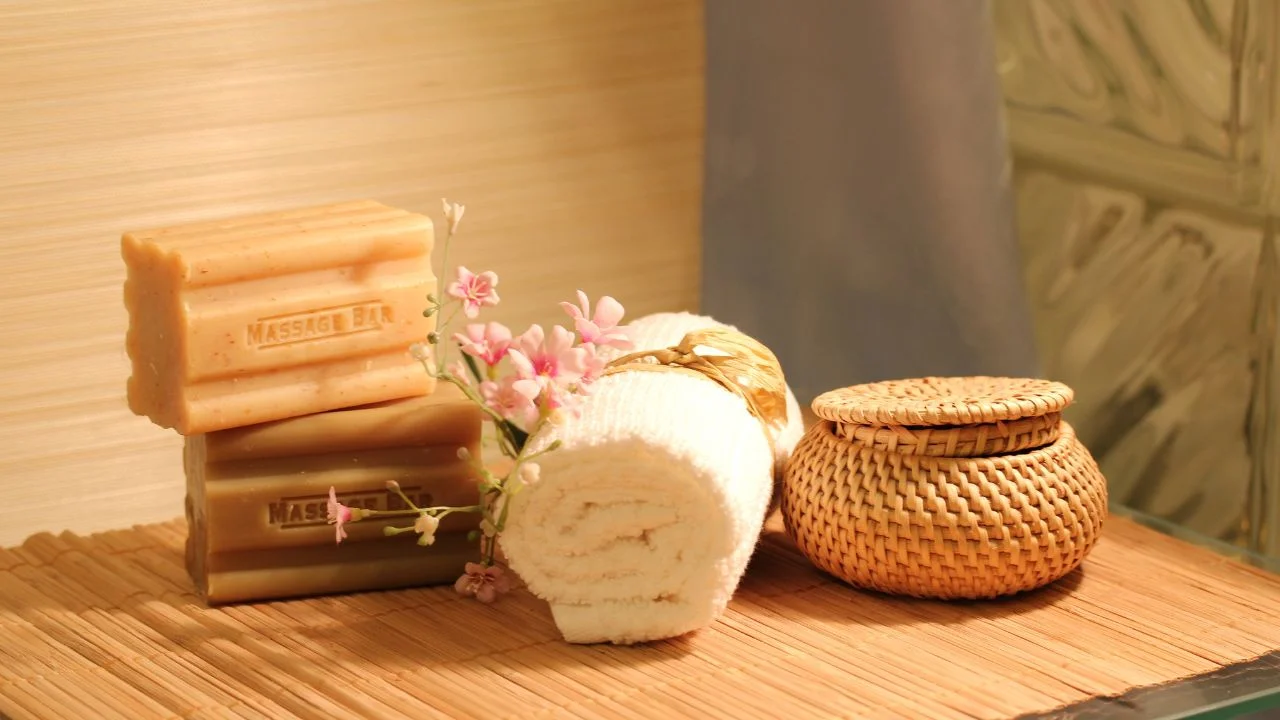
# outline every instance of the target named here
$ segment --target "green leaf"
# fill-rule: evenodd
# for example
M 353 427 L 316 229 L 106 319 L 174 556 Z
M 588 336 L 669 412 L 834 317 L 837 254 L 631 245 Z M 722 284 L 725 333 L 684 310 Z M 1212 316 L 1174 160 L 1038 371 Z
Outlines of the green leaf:
M 522 451 L 529 438 L 529 434 L 513 424 L 508 423 L 511 433 L 514 446 L 517 454 Z
M 462 352 L 462 356 L 473 377 L 477 381 L 482 381 L 482 376 L 475 358 L 468 354 Z

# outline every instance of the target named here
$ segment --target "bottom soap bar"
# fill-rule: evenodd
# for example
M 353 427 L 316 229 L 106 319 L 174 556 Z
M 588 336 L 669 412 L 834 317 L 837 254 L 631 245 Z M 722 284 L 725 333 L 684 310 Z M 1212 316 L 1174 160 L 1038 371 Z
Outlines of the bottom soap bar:
M 197 586 L 210 605 L 445 584 L 453 584 L 463 572 L 466 563 L 479 561 L 478 543 L 467 539 L 465 533 L 447 533 L 439 536 L 430 548 L 417 547 L 414 536 L 400 536 L 377 543 L 359 543 L 335 548 L 332 543 L 325 546 L 203 555 L 197 543 L 187 543 L 187 562 Z
M 466 533 L 479 527 L 476 513 L 456 513 L 442 521 L 434 546 L 418 547 L 416 533 L 385 538 L 383 527 L 412 525 L 413 517 L 363 520 L 346 526 L 348 537 L 338 546 L 334 527 L 326 522 L 327 491 L 334 486 L 339 501 L 350 506 L 384 510 L 404 508 L 400 497 L 385 487 L 393 479 L 416 505 L 474 505 L 479 495 L 470 463 L 457 459 L 458 448 L 465 447 L 478 459 L 482 415 L 454 386 L 442 386 L 430 396 L 330 412 L 187 437 L 184 452 L 187 480 L 187 567 L 201 594 L 212 604 L 451 583 L 479 556 L 477 543 L 466 541 Z

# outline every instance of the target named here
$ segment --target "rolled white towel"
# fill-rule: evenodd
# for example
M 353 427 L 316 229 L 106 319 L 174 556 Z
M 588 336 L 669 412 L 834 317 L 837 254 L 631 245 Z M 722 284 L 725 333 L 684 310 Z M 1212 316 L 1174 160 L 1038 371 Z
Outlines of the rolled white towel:
M 710 328 L 738 330 L 735 326 L 720 322 L 711 317 L 685 312 L 668 312 L 648 315 L 631 323 L 629 335 L 638 350 L 645 350 L 675 346 L 690 332 Z M 787 403 L 787 424 L 772 433 L 775 451 L 775 481 L 780 483 L 782 472 L 792 452 L 805 432 L 802 410 L 789 386 L 786 391 Z M 622 354 L 620 351 L 610 348 L 601 353 L 606 357 L 612 359 Z
M 773 455 L 763 423 L 749 412 L 742 398 L 707 379 L 687 373 L 630 371 L 610 375 L 598 380 L 580 418 L 568 420 L 530 440 L 534 452 L 559 439 L 562 447 L 540 458 L 541 479 L 513 496 L 502 543 L 507 560 L 534 593 L 550 602 L 555 621 L 566 640 L 577 643 L 608 642 L 626 644 L 677 636 L 710 624 L 721 614 L 738 584 L 757 541 L 773 491 L 775 467 L 788 457 L 803 429 L 798 405 L 788 391 L 788 426 L 776 434 Z M 683 313 L 668 313 L 642 318 L 630 326 L 638 349 L 656 349 L 676 345 L 691 330 L 725 326 L 709 318 Z

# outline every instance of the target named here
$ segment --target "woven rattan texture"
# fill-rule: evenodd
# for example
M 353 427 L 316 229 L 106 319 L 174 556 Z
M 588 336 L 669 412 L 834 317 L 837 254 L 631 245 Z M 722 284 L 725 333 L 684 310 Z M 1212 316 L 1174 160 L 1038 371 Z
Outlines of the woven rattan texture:
M 852 443 L 906 455 L 922 455 L 948 457 L 979 457 L 1020 451 L 1050 445 L 1059 437 L 1061 413 L 1050 414 L 1014 420 L 953 427 L 925 426 L 876 426 L 845 423 L 835 423 L 834 433 Z
M 822 421 L 811 427 L 796 449 L 785 476 L 781 509 L 789 531 L 800 549 L 818 567 L 857 586 L 904 595 L 940 598 L 987 598 L 1032 589 L 1058 579 L 1077 567 L 1096 542 L 1106 513 L 1106 484 L 1095 463 L 1069 426 L 1063 422 L 1058 440 L 1048 447 L 1017 454 L 986 458 L 942 458 L 904 455 L 856 445 L 834 434 L 832 422 Z
M 827 392 L 817 397 L 812 404 L 815 414 L 823 419 L 850 424 L 923 426 L 992 423 L 1061 412 L 1073 399 L 1072 389 L 1060 383 L 1036 379 L 987 377 L 931 377 L 917 379 L 889 381 L 853 386 Z
M 952 603 L 897 598 L 853 589 L 814 570 L 772 521 L 724 618 L 706 630 L 681 639 L 628 648 L 570 646 L 559 640 L 546 606 L 521 588 L 489 607 L 459 597 L 447 587 L 209 608 L 200 603 L 183 567 L 184 526 L 180 521 L 89 536 L 39 535 L 15 549 L 0 549 L 0 716 L 15 720 L 81 718 L 96 720 L 358 718 L 430 720 L 573 718 L 636 720 L 683 718 L 1009 718 L 1218 669 L 1280 647 L 1280 580 L 1118 518 L 1081 571 L 1045 589 L 996 602 Z

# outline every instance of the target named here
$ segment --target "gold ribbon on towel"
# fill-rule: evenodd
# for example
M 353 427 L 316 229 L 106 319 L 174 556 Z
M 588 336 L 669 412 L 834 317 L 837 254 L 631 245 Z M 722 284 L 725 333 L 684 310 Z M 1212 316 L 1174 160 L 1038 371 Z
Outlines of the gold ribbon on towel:
M 678 345 L 667 348 L 635 352 L 612 360 L 603 375 L 630 371 L 688 372 L 706 377 L 744 399 L 750 413 L 764 425 L 772 449 L 774 432 L 787 424 L 786 384 L 780 364 L 773 353 L 762 343 L 738 331 L 719 328 L 708 328 L 687 333 Z

